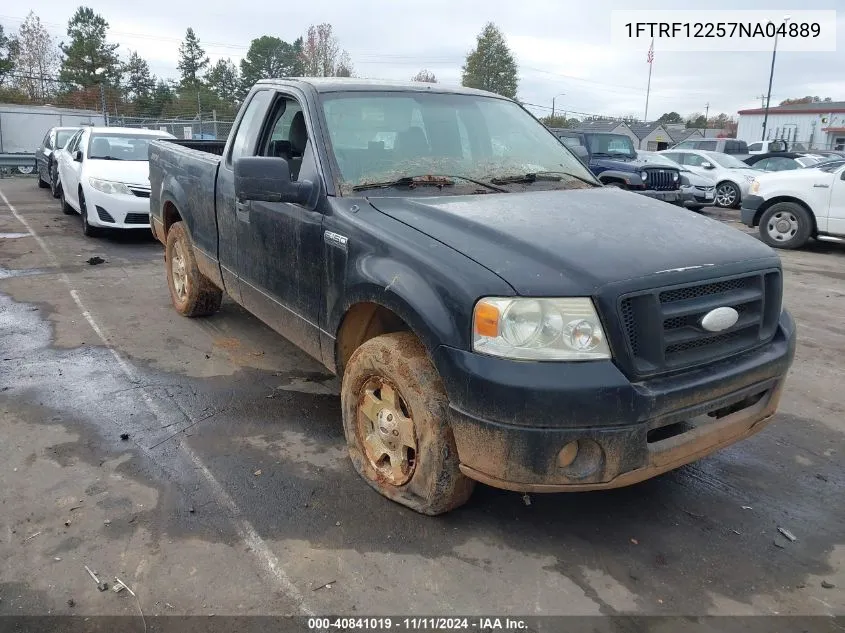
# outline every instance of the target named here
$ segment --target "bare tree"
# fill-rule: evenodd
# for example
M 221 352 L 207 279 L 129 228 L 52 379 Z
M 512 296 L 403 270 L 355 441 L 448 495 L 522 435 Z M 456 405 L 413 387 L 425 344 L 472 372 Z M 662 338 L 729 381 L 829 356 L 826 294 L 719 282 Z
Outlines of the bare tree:
M 58 47 L 41 22 L 40 18 L 31 11 L 20 27 L 17 37 L 17 44 L 14 61 L 17 87 L 24 91 L 30 99 L 43 99 L 49 94 L 51 82 L 59 67 L 60 59 Z
M 433 72 L 426 69 L 421 69 L 411 80 L 416 82 L 437 83 L 437 79 Z
M 337 37 L 333 34 L 332 25 L 328 23 L 324 23 L 317 25 L 311 25 L 308 29 L 304 38 L 301 57 L 304 76 L 320 77 L 343 76 L 352 76 L 352 65 L 348 53 L 341 49 Z

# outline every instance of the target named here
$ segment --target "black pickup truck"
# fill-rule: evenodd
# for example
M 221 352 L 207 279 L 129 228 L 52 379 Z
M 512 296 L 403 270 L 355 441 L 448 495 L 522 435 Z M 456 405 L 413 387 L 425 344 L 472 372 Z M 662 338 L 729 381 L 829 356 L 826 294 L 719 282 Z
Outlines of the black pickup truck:
M 602 186 L 578 158 L 518 103 L 486 92 L 435 85 L 330 79 L 260 81 L 248 94 L 226 144 L 205 143 L 199 150 L 166 139 L 150 144 L 151 230 L 165 246 L 165 267 L 173 305 L 183 315 L 196 317 L 215 313 L 224 293 L 342 377 L 340 405 L 350 457 L 358 473 L 381 494 L 423 513 L 438 514 L 468 500 L 475 482 L 525 492 L 584 491 L 629 485 L 680 466 L 759 431 L 773 418 L 794 353 L 795 325 L 783 306 L 780 258 L 770 248 L 726 225 L 623 190 Z

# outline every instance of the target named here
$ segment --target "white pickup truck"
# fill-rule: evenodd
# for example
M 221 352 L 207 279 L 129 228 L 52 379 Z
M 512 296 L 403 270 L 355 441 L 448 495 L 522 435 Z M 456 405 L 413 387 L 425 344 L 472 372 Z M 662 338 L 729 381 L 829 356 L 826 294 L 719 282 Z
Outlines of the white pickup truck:
M 751 184 L 748 196 L 742 199 L 741 218 L 743 223 L 750 227 L 759 226 L 760 236 L 765 243 L 776 248 L 793 249 L 800 248 L 811 238 L 824 241 L 845 242 L 845 166 L 839 161 L 826 166 L 760 174 Z

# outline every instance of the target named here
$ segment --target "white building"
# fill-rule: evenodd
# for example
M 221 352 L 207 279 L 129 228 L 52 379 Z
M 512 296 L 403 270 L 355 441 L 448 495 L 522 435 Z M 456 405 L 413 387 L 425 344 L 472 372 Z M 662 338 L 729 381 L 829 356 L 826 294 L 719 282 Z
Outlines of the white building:
M 845 150 L 845 102 L 828 102 L 826 103 L 810 103 L 771 107 L 769 111 L 767 126 L 764 139 L 762 127 L 765 110 L 761 108 L 743 110 L 739 111 L 737 138 L 748 143 L 764 140 L 783 139 L 787 141 L 790 147 L 794 143 L 800 143 L 807 149 L 828 149 Z

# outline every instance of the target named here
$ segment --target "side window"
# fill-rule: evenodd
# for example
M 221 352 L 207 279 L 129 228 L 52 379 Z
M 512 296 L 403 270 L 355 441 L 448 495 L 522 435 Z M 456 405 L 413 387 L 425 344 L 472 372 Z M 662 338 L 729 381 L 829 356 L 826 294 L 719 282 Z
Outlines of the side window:
M 725 141 L 725 147 L 724 152 L 728 154 L 734 154 L 739 153 L 739 144 L 735 141 Z
M 560 139 L 566 147 L 577 147 L 582 145 L 582 144 L 579 138 L 566 136 L 561 136 Z
M 750 167 L 754 167 L 753 168 L 765 171 L 769 171 L 769 164 L 771 160 L 767 158 L 756 162 Z
M 237 129 L 227 161 L 227 165 L 231 165 L 233 160 L 240 157 L 253 155 L 257 141 L 257 137 L 260 131 L 264 113 L 272 97 L 272 93 L 266 89 L 255 93 L 250 101 Z
M 76 151 L 79 141 L 83 131 L 78 131 L 72 138 L 68 143 L 66 147 L 67 151 L 71 154 Z
M 709 162 L 706 159 L 696 154 L 687 153 L 682 155 L 683 159 L 683 164 L 685 165 L 699 167 L 705 162 Z
M 762 148 L 762 143 L 760 142 L 756 142 L 748 146 L 748 151 L 760 151 Z
M 259 155 L 284 158 L 288 161 L 292 180 L 297 180 L 307 142 L 307 130 L 301 106 L 294 98 L 280 95 L 273 107 L 258 151 Z
M 42 146 L 46 149 L 52 149 L 53 147 L 51 136 L 51 131 L 48 131 L 44 138 L 42 142 Z
M 699 141 L 697 144 L 697 149 L 712 151 L 716 150 L 717 143 L 714 139 L 713 141 Z

